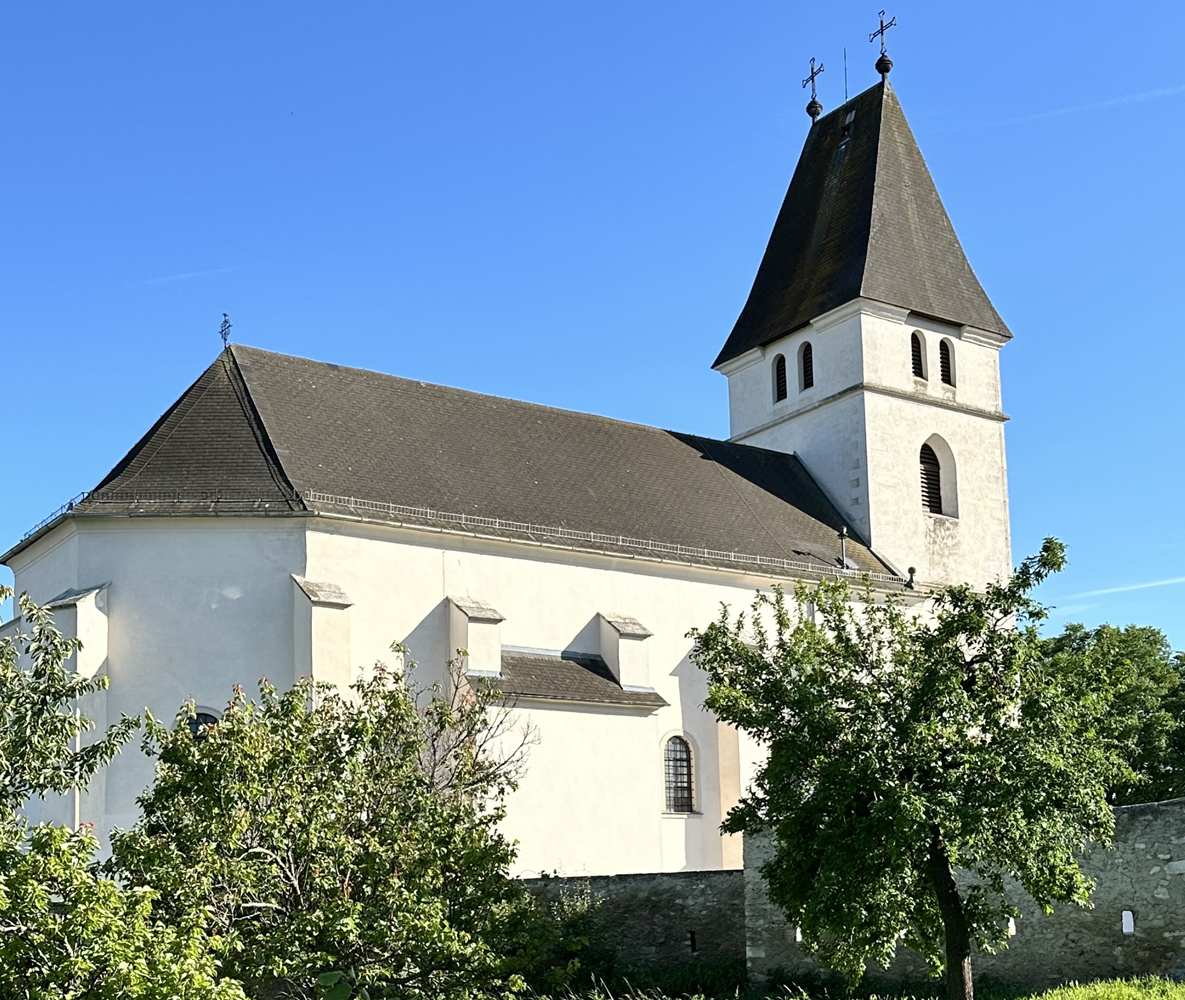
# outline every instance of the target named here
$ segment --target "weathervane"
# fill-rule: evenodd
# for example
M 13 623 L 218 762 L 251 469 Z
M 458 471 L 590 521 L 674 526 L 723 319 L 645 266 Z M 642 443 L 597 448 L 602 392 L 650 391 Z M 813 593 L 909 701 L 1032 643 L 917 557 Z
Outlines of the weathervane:
M 821 104 L 817 99 L 816 86 L 816 77 L 826 69 L 822 62 L 816 68 L 814 56 L 810 60 L 810 73 L 802 83 L 803 89 L 809 84 L 811 88 L 811 99 L 806 108 L 808 114 L 814 122 L 824 110 Z
M 228 345 L 230 334 L 232 327 L 228 314 L 224 312 L 220 330 L 220 335 L 225 349 Z
M 884 80 L 894 65 L 892 61 L 887 55 L 886 48 L 886 33 L 891 28 L 897 26 L 897 20 L 895 16 L 886 23 L 885 18 L 886 11 L 882 9 L 879 13 L 880 28 L 869 35 L 870 43 L 880 38 L 880 56 L 877 61 L 875 67 Z

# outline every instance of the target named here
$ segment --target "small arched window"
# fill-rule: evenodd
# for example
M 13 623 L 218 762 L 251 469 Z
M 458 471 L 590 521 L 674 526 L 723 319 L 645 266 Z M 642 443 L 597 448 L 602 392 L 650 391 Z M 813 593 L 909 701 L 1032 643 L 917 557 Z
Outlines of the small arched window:
M 218 723 L 218 717 L 210 712 L 198 709 L 188 721 L 188 727 L 195 742 L 199 742 L 205 739 L 210 729 Z
M 922 444 L 920 451 L 921 488 L 923 508 L 930 513 L 943 514 L 941 482 L 941 467 L 936 453 L 929 444 Z
M 952 345 L 949 340 L 943 339 L 940 343 L 939 347 L 940 357 L 940 372 L 941 382 L 947 385 L 955 386 Z
M 918 332 L 911 333 L 911 354 L 912 372 L 915 377 L 919 378 L 926 379 L 925 364 L 925 353 L 922 338 Z
M 799 356 L 800 392 L 814 386 L 813 363 L 813 349 L 810 342 L 806 342 L 800 347 Z
M 784 355 L 780 354 L 776 356 L 774 363 L 774 389 L 775 403 L 786 399 L 788 394 L 787 385 L 787 372 L 786 361 Z
M 664 750 L 664 767 L 666 811 L 672 813 L 692 813 L 694 804 L 693 797 L 692 755 L 690 745 L 682 736 L 671 736 L 666 743 Z

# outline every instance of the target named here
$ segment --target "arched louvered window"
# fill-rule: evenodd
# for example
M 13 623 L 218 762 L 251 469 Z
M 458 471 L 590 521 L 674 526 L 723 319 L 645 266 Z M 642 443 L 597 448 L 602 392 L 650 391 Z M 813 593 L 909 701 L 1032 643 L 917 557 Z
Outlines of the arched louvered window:
M 787 398 L 788 391 L 787 386 L 787 369 L 785 357 L 780 354 L 776 356 L 774 363 L 774 388 L 775 402 L 781 401 Z
M 940 375 L 942 383 L 953 386 L 955 384 L 954 379 L 954 372 L 952 354 L 952 348 L 949 340 L 943 339 L 940 343 L 939 347 L 940 359 Z
M 694 804 L 693 797 L 692 755 L 689 743 L 681 736 L 672 736 L 666 743 L 664 749 L 664 768 L 666 811 L 673 813 L 692 813 Z
M 920 451 L 920 464 L 922 499 L 923 508 L 930 513 L 943 514 L 943 508 L 941 490 L 941 470 L 939 461 L 935 452 L 929 444 L 922 444 Z
M 912 372 L 915 377 L 925 379 L 924 349 L 922 339 L 920 333 L 914 332 L 911 336 L 911 352 Z
M 803 390 L 813 387 L 814 383 L 813 366 L 813 350 L 810 342 L 805 342 L 800 349 L 800 388 Z

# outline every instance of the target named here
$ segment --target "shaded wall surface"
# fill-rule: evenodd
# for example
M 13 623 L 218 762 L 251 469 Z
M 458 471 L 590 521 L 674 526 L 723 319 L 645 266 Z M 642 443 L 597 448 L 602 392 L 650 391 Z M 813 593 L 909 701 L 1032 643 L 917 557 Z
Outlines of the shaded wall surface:
M 1093 848 L 1081 859 L 1085 873 L 1097 882 L 1091 908 L 1058 906 L 1047 916 L 1019 890 L 1013 898 L 1022 914 L 1008 948 L 994 955 L 978 954 L 974 961 L 977 978 L 1027 988 L 1042 987 L 1066 981 L 1149 974 L 1185 978 L 1185 799 L 1117 808 L 1114 849 Z M 795 929 L 768 899 L 759 869 L 771 857 L 771 841 L 750 837 L 745 842 L 746 951 L 751 978 L 761 981 L 782 976 L 793 980 L 817 977 L 820 969 L 795 943 Z M 868 980 L 874 985 L 910 984 L 926 977 L 925 965 L 916 954 L 903 947 L 889 970 L 869 969 Z
M 740 869 L 527 880 L 525 885 L 538 896 L 555 902 L 564 892 L 578 892 L 587 887 L 593 899 L 599 901 L 597 921 L 615 955 L 618 968 L 743 958 L 745 954 L 745 875 Z

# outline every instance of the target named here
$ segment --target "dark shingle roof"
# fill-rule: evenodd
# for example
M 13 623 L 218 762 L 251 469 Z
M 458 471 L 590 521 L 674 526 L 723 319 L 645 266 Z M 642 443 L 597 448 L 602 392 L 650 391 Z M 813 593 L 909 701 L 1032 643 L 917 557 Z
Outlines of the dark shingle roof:
M 1011 336 L 970 267 L 892 87 L 886 82 L 877 84 L 812 125 L 748 298 L 715 366 L 795 330 L 828 311 L 861 296 L 959 325 L 969 325 L 1004 336 Z
M 713 565 L 733 565 L 727 553 L 795 563 L 794 568 L 828 572 L 836 568 L 837 532 L 846 523 L 793 455 L 449 388 L 235 345 L 220 357 L 77 508 L 76 513 L 318 512 L 440 527 L 445 514 L 502 520 L 483 525 L 480 533 L 538 542 L 567 544 L 636 556 L 651 554 Z M 863 544 L 848 542 L 849 559 L 862 570 L 882 574 L 888 570 Z M 676 547 L 711 550 L 711 554 L 673 552 Z M 640 552 L 637 539 L 663 544 Z M 754 569 L 752 560 L 741 560 L 736 568 Z M 433 509 L 416 513 L 390 505 Z
M 666 701 L 654 691 L 628 690 L 620 686 L 603 660 L 598 656 L 575 653 L 548 654 L 534 652 L 504 651 L 501 660 L 502 677 L 488 677 L 489 684 L 506 695 L 522 699 L 538 699 L 654 709 L 668 705 Z

